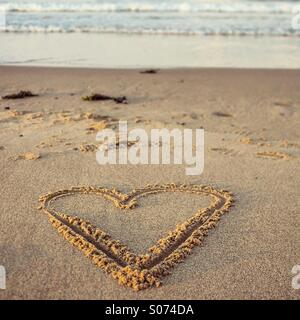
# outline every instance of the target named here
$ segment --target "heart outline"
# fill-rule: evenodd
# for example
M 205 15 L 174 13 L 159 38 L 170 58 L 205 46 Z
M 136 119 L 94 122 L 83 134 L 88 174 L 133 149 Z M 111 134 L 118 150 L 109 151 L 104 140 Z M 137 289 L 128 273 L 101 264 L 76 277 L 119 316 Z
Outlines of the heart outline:
M 145 289 L 154 286 L 161 286 L 161 279 L 168 274 L 173 267 L 184 260 L 191 252 L 194 247 L 200 245 L 210 229 L 214 227 L 223 214 L 227 212 L 234 202 L 232 192 L 216 189 L 210 186 L 196 185 L 177 185 L 172 183 L 166 184 L 147 185 L 146 187 L 134 190 L 126 194 L 113 189 L 98 187 L 74 187 L 49 193 L 39 198 L 41 204 L 39 208 L 47 214 L 52 225 L 66 240 L 79 249 L 99 267 L 109 274 L 121 284 L 136 290 Z M 94 194 L 99 195 L 110 201 L 118 208 L 124 210 L 132 209 L 137 206 L 139 198 L 152 194 L 162 193 L 163 192 L 179 192 L 210 195 L 214 199 L 208 207 L 199 209 L 189 218 L 177 226 L 175 230 L 169 232 L 167 236 L 159 239 L 155 245 L 148 249 L 146 254 L 137 255 L 118 240 L 113 239 L 110 235 L 91 223 L 78 217 L 57 211 L 50 205 L 58 198 L 78 194 Z

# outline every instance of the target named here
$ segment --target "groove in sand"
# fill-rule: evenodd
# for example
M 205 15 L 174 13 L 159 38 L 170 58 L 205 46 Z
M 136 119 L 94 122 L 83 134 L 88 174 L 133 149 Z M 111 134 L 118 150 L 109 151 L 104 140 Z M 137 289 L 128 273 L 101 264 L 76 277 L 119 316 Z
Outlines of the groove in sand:
M 78 248 L 99 267 L 109 274 L 121 284 L 136 290 L 146 289 L 152 286 L 159 286 L 163 277 L 170 273 L 170 269 L 185 259 L 191 252 L 193 247 L 200 245 L 210 229 L 214 227 L 222 215 L 229 210 L 233 203 L 233 196 L 229 191 L 219 190 L 209 186 L 164 184 L 165 185 L 148 185 L 144 188 L 134 190 L 128 194 L 124 194 L 114 189 L 87 187 L 76 187 L 66 190 L 60 190 L 40 197 L 41 208 L 47 214 L 51 223 L 65 239 Z M 137 199 L 152 194 L 162 193 L 163 192 L 181 192 L 202 195 L 209 195 L 213 198 L 210 206 L 204 209 L 199 209 L 193 216 L 177 226 L 175 230 L 169 232 L 166 236 L 162 238 L 144 254 L 136 255 L 125 245 L 118 240 L 113 239 L 110 235 L 88 222 L 76 216 L 72 216 L 53 209 L 51 205 L 56 199 L 76 194 L 93 194 L 101 196 L 110 201 L 118 208 L 124 210 L 132 209 L 137 206 Z

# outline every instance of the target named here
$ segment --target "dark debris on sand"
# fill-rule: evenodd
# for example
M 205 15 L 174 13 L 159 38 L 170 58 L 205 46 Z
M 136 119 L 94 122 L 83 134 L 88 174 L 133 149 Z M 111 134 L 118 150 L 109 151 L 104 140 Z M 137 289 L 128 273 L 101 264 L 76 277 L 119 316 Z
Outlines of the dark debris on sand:
M 232 115 L 227 113 L 221 112 L 216 111 L 218 112 L 213 112 L 212 115 L 222 117 L 232 117 Z
M 21 99 L 31 97 L 37 97 L 38 95 L 39 94 L 34 94 L 30 91 L 25 91 L 21 90 L 20 92 L 13 94 L 6 95 L 1 97 L 1 98 L 5 100 L 12 99 Z
M 157 69 L 149 69 L 145 70 L 139 72 L 142 74 L 157 74 L 159 70 Z
M 112 100 L 119 104 L 128 104 L 128 100 L 127 100 L 126 96 L 115 97 L 99 94 L 93 94 L 89 96 L 85 96 L 81 98 L 85 101 L 101 101 Z

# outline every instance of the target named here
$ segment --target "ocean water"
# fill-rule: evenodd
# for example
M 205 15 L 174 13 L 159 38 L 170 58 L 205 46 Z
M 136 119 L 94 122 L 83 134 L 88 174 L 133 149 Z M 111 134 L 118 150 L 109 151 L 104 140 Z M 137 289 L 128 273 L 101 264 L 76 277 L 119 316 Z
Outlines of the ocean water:
M 0 0 L 0 64 L 100 67 L 213 67 L 300 68 L 300 0 L 128 0 Z
M 299 21 L 299 28 L 293 28 L 292 23 L 300 9 L 300 1 L 266 0 L 186 0 L 182 1 L 174 0 L 56 0 L 18 0 L 12 1 L 0 0 L 0 6 L 6 7 L 6 25 L 0 26 L 0 32 L 52 32 L 118 33 L 139 34 L 143 33 L 158 34 L 197 35 L 214 35 L 229 36 L 233 35 L 252 36 L 295 36 L 300 37 L 300 17 Z

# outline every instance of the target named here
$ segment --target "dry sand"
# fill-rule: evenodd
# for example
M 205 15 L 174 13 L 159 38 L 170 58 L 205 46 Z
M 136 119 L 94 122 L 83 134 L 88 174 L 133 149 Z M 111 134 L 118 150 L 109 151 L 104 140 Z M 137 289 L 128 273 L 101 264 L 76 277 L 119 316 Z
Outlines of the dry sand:
M 1 161 L 0 262 L 7 270 L 7 290 L 0 290 L 0 299 L 267 299 L 300 299 L 300 291 L 292 288 L 292 267 L 300 262 L 300 220 L 299 215 L 300 165 L 300 72 L 283 70 L 238 70 L 196 69 L 161 70 L 156 74 L 142 74 L 137 70 L 50 69 L 44 68 L 0 67 L 0 94 L 5 95 L 28 89 L 40 96 L 17 100 L 0 100 L 0 157 Z M 124 193 L 151 183 L 201 184 L 231 191 L 236 203 L 221 219 L 216 228 L 210 230 L 202 245 L 194 248 L 192 254 L 163 278 L 163 285 L 136 292 L 120 285 L 83 255 L 78 249 L 73 247 L 52 227 L 46 214 L 37 209 L 39 196 L 48 192 L 78 186 L 114 187 Z M 198 209 L 210 206 L 210 197 L 183 193 L 161 193 L 138 199 L 138 207 L 131 210 L 120 210 L 101 197 L 77 194 L 56 200 L 55 209 L 71 215 L 77 215 L 109 233 L 115 239 L 119 239 L 136 253 L 141 254 L 181 223 L 195 214 Z M 128 120 L 129 127 L 158 128 L 205 128 L 205 169 L 201 176 L 185 176 L 185 165 L 144 166 L 122 165 L 99 166 L 95 158 L 96 143 L 95 136 L 98 128 L 115 127 L 117 119 Z M 94 92 L 115 96 L 127 96 L 129 105 L 117 104 L 113 101 L 93 102 L 82 101 L 80 97 Z

